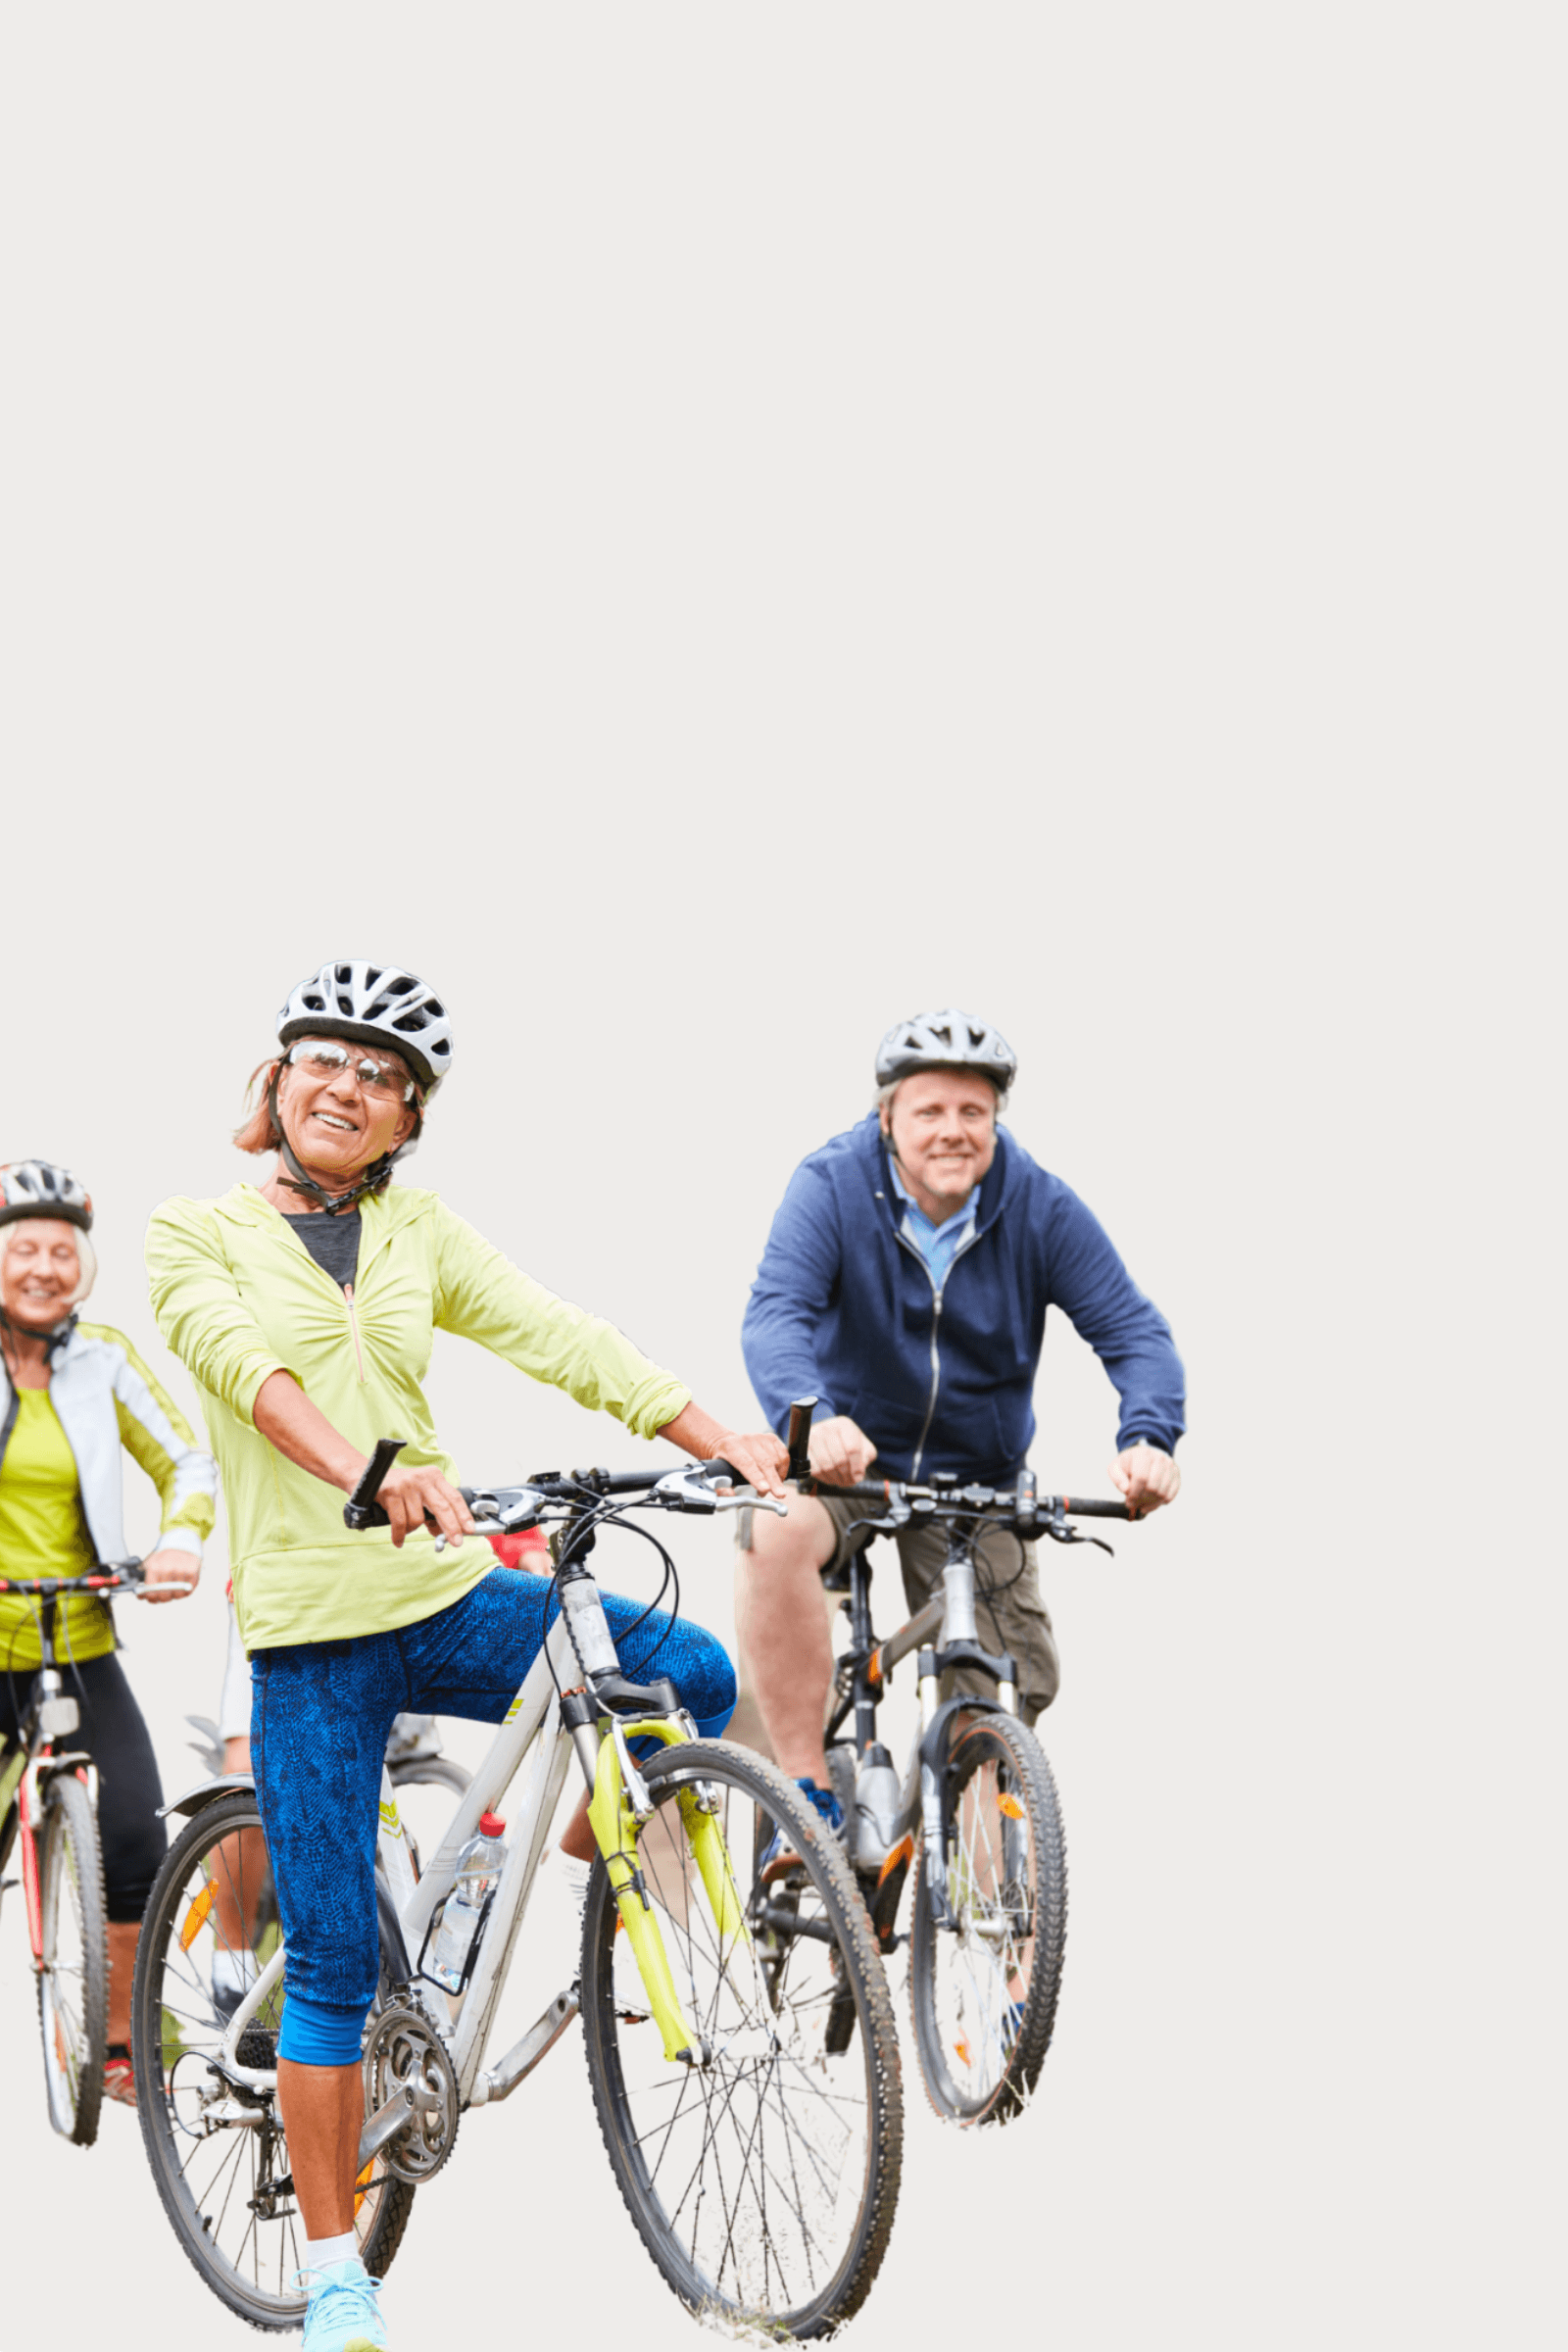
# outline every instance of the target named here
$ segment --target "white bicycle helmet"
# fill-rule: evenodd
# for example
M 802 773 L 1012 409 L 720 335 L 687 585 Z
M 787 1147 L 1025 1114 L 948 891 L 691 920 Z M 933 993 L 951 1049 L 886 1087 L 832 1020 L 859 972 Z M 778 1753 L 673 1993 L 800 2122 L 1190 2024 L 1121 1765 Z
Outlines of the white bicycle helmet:
M 33 1157 L 0 1166 L 0 1225 L 24 1217 L 48 1217 L 67 1220 L 87 1233 L 91 1228 L 93 1217 L 91 1198 L 68 1169 Z
M 330 1036 L 396 1051 L 408 1063 L 428 1098 L 450 1069 L 453 1055 L 450 1021 L 445 1008 L 427 984 L 401 967 L 357 960 L 327 962 L 294 988 L 278 1015 L 278 1042 L 286 1047 L 304 1036 Z
M 1010 1088 L 1017 1071 L 1016 1056 L 997 1030 L 956 1008 L 919 1014 L 895 1026 L 883 1039 L 876 1054 L 875 1075 L 879 1086 L 889 1085 L 912 1073 L 935 1068 L 970 1068 L 991 1080 L 1003 1094 Z

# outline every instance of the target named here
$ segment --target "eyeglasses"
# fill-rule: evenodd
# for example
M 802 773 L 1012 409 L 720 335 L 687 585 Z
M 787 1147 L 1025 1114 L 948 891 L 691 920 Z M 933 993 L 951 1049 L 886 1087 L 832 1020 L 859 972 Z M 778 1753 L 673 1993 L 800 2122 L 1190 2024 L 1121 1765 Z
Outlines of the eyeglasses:
M 351 1076 L 363 1091 L 385 1098 L 399 1098 L 406 1102 L 416 1100 L 415 1083 L 393 1065 L 379 1061 L 367 1053 L 351 1054 L 343 1047 L 327 1040 L 310 1039 L 295 1043 L 288 1055 L 289 1062 L 316 1080 L 327 1080 L 343 1075 Z

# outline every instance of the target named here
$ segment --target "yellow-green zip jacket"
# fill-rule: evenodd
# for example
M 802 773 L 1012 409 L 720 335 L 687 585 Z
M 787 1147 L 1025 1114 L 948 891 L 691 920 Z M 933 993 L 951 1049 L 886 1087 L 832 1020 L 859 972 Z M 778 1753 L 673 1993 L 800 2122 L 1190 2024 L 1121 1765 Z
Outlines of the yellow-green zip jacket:
M 254 1427 L 254 1398 L 270 1374 L 286 1368 L 340 1434 L 365 1452 L 387 1434 L 407 1440 L 401 1461 L 458 1473 L 436 1435 L 422 1389 L 435 1328 L 475 1340 L 534 1378 L 558 1385 L 590 1409 L 606 1409 L 636 1434 L 651 1438 L 691 1400 L 688 1389 L 647 1359 L 611 1324 L 589 1316 L 522 1274 L 429 1191 L 394 1186 L 364 1200 L 357 1281 L 345 1291 L 315 1261 L 281 1214 L 244 1183 L 218 1200 L 169 1200 L 152 1217 L 145 1245 L 153 1308 L 166 1342 L 196 1381 L 225 1497 L 235 1602 L 247 1650 L 366 1635 L 419 1621 L 453 1603 L 496 1566 L 482 1538 L 436 1555 L 429 1535 L 411 1537 L 399 1552 L 384 1529 L 354 1535 L 343 1525 L 343 1493 L 295 1466 Z

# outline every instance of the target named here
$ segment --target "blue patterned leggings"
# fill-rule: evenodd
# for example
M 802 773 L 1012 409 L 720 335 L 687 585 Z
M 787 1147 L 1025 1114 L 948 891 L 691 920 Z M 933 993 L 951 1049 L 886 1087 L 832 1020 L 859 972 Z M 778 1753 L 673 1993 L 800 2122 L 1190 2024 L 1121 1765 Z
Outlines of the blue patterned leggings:
M 557 1609 L 550 1578 L 497 1568 L 461 1599 L 429 1619 L 384 1634 L 258 1650 L 253 1656 L 252 1754 L 287 1952 L 280 2056 L 315 2065 L 357 2062 L 363 2024 L 378 1985 L 378 1947 L 374 1873 L 382 1762 L 392 1720 L 400 1711 L 433 1713 L 501 1724 L 540 1649 Z M 606 1592 L 603 1603 L 628 1677 L 669 1676 L 705 1737 L 723 1731 L 736 1701 L 736 1682 L 728 1656 L 713 1636 L 658 1612 L 621 1647 L 622 1637 L 641 1612 L 640 1604 Z

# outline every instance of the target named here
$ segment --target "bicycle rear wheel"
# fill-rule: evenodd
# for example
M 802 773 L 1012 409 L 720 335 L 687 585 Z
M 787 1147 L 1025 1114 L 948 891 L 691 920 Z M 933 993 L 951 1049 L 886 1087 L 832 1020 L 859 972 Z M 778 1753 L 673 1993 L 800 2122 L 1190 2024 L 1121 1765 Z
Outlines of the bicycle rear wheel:
M 428 1755 L 390 1764 L 389 1771 L 400 1814 L 409 1842 L 416 1878 L 422 1874 L 423 1863 L 436 1852 L 441 1836 L 450 1825 L 453 1812 L 452 1797 L 463 1795 L 472 1776 L 460 1764 L 445 1755 Z M 425 1795 L 427 1789 L 437 1793 Z
M 895 2025 L 879 1954 L 841 1847 L 789 1781 L 757 1756 L 712 1740 L 674 1746 L 642 1767 L 656 1810 L 639 1840 L 639 1862 L 687 2019 L 707 2046 L 703 2066 L 665 2061 L 657 2024 L 627 2014 L 626 1976 L 637 1977 L 622 1937 L 622 1998 L 615 1990 L 617 1909 L 603 1863 L 595 1863 L 583 1924 L 582 2021 L 595 2103 L 613 2170 L 636 2228 L 665 2279 L 689 2306 L 812 2336 L 828 2333 L 865 2300 L 891 2232 L 902 2160 L 902 2092 Z M 705 1788 L 716 1805 L 747 1927 L 725 1933 L 715 1919 L 694 1853 L 686 1812 Z M 781 1824 L 802 1862 L 798 1871 L 763 1886 L 752 1864 Z M 853 2027 L 835 2051 L 827 2026 L 848 1994 Z
M 937 1895 L 921 1849 L 911 1902 L 910 1995 L 918 2059 L 929 2098 L 940 2115 L 965 2125 L 1006 2123 L 1021 2112 L 1036 2084 L 1054 2031 L 1063 1962 L 1066 1911 L 1065 1847 L 1055 1788 L 1047 1759 L 1032 1733 L 1009 1715 L 986 1713 L 956 1739 L 947 1765 L 946 1886 Z
M 305 2262 L 305 2230 L 295 2199 L 285 2136 L 274 2094 L 228 2084 L 215 2064 L 227 2022 L 280 1942 L 281 1932 L 260 1812 L 251 1793 L 241 1790 L 204 1807 L 173 1841 L 155 1882 L 143 1923 L 132 1998 L 132 2045 L 143 2137 L 159 2193 L 180 2244 L 208 2286 L 228 2309 L 260 2328 L 298 2328 L 307 2300 L 290 2282 Z M 356 2231 L 366 2268 L 383 2276 L 402 2241 L 415 2191 L 388 2172 L 383 2154 L 367 2169 L 356 2199 Z M 245 2030 L 236 2055 L 257 2071 L 273 2068 L 284 2000 L 280 1985 Z M 383 1949 L 382 1992 L 389 1988 L 392 1962 Z
M 45 1785 L 37 1838 L 42 1944 L 37 1980 L 39 2017 L 50 2116 L 55 2130 L 77 2145 L 90 2145 L 96 2137 L 101 2110 L 106 2038 L 108 1954 L 101 1852 L 94 1811 L 83 1784 L 72 1773 L 61 1773 Z

